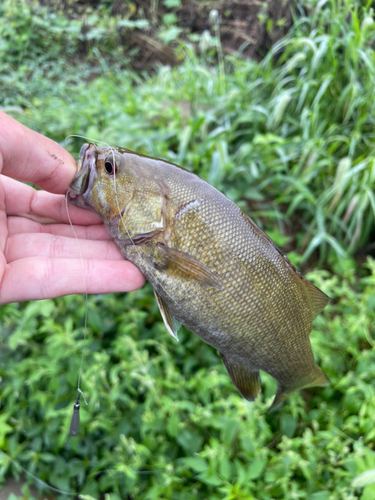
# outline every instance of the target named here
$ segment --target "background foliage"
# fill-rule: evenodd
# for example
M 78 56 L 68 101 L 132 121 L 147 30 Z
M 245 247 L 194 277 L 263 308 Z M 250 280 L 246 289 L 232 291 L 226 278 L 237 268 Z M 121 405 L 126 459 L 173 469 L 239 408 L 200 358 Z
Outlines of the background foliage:
M 178 344 L 166 333 L 149 285 L 135 293 L 90 297 L 88 301 L 88 330 L 82 387 L 90 404 L 82 407 L 80 438 L 67 437 L 83 345 L 84 297 L 74 296 L 52 300 L 3 306 L 0 310 L 1 334 L 0 481 L 22 472 L 21 468 L 71 496 L 45 490 L 53 498 L 73 498 L 77 492 L 84 499 L 191 499 L 294 499 L 331 500 L 353 498 L 372 500 L 375 495 L 374 473 L 375 351 L 373 347 L 375 312 L 374 216 L 375 212 L 374 18 L 371 1 L 302 1 L 293 5 L 293 26 L 261 61 L 226 54 L 220 39 L 220 14 L 211 15 L 211 30 L 183 38 L 179 17 L 159 18 L 159 31 L 171 38 L 156 38 L 166 46 L 173 45 L 173 57 L 182 63 L 175 67 L 159 65 L 135 73 L 130 64 L 133 56 L 130 33 L 146 34 L 153 19 L 115 15 L 111 1 L 88 6 L 74 1 L 46 6 L 26 0 L 0 4 L 0 92 L 2 109 L 32 128 L 62 143 L 77 155 L 82 141 L 72 138 L 62 142 L 70 134 L 85 135 L 173 161 L 203 176 L 246 210 L 300 268 L 321 268 L 307 276 L 333 299 L 315 323 L 311 338 L 316 359 L 332 381 L 330 387 L 293 394 L 279 413 L 265 414 L 275 391 L 275 382 L 264 373 L 262 396 L 253 404 L 240 399 L 215 351 L 185 329 Z M 180 2 L 165 1 L 163 15 L 176 13 Z M 36 497 L 25 485 L 22 498 Z M 42 488 L 30 475 L 30 483 Z

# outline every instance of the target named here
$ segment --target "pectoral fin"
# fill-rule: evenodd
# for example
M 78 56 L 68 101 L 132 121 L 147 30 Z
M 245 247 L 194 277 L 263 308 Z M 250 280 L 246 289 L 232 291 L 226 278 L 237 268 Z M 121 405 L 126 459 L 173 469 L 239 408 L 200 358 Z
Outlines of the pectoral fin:
M 254 401 L 261 389 L 261 380 L 259 370 L 254 370 L 251 365 L 237 358 L 227 356 L 222 353 L 220 353 L 226 368 L 233 382 L 240 393 L 244 398 L 250 401 Z
M 188 279 L 195 280 L 208 286 L 221 290 L 222 288 L 219 282 L 213 273 L 202 263 L 193 257 L 185 253 L 158 243 L 155 253 L 155 259 L 154 264 L 155 268 L 165 272 L 177 275 Z
M 181 325 L 170 313 L 168 307 L 158 293 L 154 289 L 154 292 L 160 311 L 165 325 L 169 333 L 178 341 L 178 331 Z

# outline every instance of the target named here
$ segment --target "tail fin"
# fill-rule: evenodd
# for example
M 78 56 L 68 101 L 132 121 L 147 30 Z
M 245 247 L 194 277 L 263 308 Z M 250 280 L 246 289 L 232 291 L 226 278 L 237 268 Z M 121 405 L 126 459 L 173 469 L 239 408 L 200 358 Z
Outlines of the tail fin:
M 297 387 L 290 388 L 288 387 L 283 387 L 282 385 L 278 384 L 277 392 L 275 396 L 274 400 L 268 411 L 272 412 L 278 409 L 281 405 L 293 391 L 318 386 L 329 386 L 330 382 L 327 376 L 319 366 L 315 365 L 315 370 L 313 374 L 302 381 L 302 384 Z

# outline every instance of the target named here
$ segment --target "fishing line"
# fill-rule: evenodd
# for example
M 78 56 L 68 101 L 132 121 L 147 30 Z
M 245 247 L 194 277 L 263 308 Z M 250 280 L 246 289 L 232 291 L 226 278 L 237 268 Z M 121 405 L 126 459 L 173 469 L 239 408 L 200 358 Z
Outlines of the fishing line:
M 95 145 L 97 145 L 94 143 L 99 143 L 103 144 L 108 147 L 112 150 L 112 147 L 107 143 L 106 142 L 90 138 L 86 136 L 71 134 L 64 139 L 64 144 L 66 140 L 72 137 L 80 138 L 88 140 Z
M 114 165 L 114 177 L 113 175 L 114 183 L 114 192 L 117 206 L 120 218 L 129 238 L 137 253 L 141 260 L 144 262 L 144 260 L 142 256 L 130 235 L 130 234 L 124 221 L 122 212 L 120 208 L 117 194 L 116 183 L 116 162 L 114 154 L 114 151 L 112 147 L 108 145 L 109 148 L 111 149 L 112 157 Z M 175 304 L 178 307 L 178 303 L 170 295 L 160 282 L 159 283 L 159 284 L 163 290 Z M 157 281 L 159 281 L 155 275 L 153 274 L 151 270 L 149 270 L 149 271 L 153 278 Z
M 74 437 L 78 435 L 79 429 L 80 417 L 79 419 L 80 400 L 81 393 L 87 406 L 88 404 L 80 386 L 82 376 L 83 364 L 84 357 L 86 344 L 87 330 L 88 308 L 88 295 L 86 292 L 85 297 L 85 311 L 84 334 L 84 338 L 82 350 L 80 366 L 79 370 L 77 388 L 78 394 L 77 399 L 73 407 L 73 415 L 71 420 L 70 429 L 69 428 L 70 435 Z M 82 268 L 84 269 L 84 265 L 82 252 L 80 244 L 76 232 L 72 223 L 68 207 L 68 197 L 69 189 L 65 197 L 66 205 L 66 209 L 69 222 L 78 245 Z
M 84 136 L 72 134 L 64 138 L 64 142 L 71 137 L 75 137 L 85 139 L 91 142 L 95 145 L 95 143 L 99 143 L 103 144 L 108 147 L 111 151 L 113 161 L 114 165 L 114 190 L 116 201 L 117 206 L 121 220 L 130 240 L 136 251 L 140 259 L 144 262 L 144 260 L 136 245 L 131 237 L 124 220 L 123 215 L 120 208 L 117 194 L 116 183 L 116 162 L 114 154 L 114 150 L 113 147 L 104 141 L 97 140 Z M 163 290 L 174 303 L 178 307 L 178 303 L 170 295 L 160 282 L 159 284 Z M 159 281 L 156 276 L 149 270 L 150 273 L 155 280 Z
M 33 479 L 36 483 L 45 488 L 57 493 L 68 496 L 72 496 L 76 497 L 81 498 L 80 494 L 76 492 L 69 492 L 63 491 L 57 488 L 50 485 L 23 467 L 20 463 L 15 460 L 8 454 L 2 450 L 0 450 L 0 453 L 6 457 L 18 468 L 28 476 Z M 133 470 L 136 474 L 143 475 L 147 475 L 154 474 L 165 471 L 166 467 L 161 469 L 156 469 L 147 471 L 145 470 L 136 471 L 138 470 Z M 88 477 L 95 476 L 107 472 L 113 471 L 120 474 L 120 471 L 113 469 L 105 469 L 103 470 L 97 471 L 88 475 Z
M 144 262 L 144 260 L 136 245 L 131 237 L 124 220 L 123 215 L 120 208 L 117 194 L 116 183 L 116 162 L 114 154 L 114 148 L 104 141 L 93 139 L 86 136 L 71 134 L 64 139 L 64 144 L 67 139 L 73 137 L 85 139 L 91 142 L 95 145 L 95 143 L 99 143 L 103 144 L 108 147 L 111 151 L 113 161 L 114 165 L 114 190 L 116 201 L 117 206 L 121 220 L 130 240 L 136 251 L 140 259 Z M 150 269 L 149 271 L 151 275 L 159 284 L 162 289 L 175 304 L 177 307 L 178 304 L 174 298 L 170 296 L 170 295 L 157 278 Z
M 79 431 L 80 417 L 79 419 L 80 401 L 81 393 L 87 406 L 88 403 L 80 387 L 81 378 L 82 378 L 83 363 L 86 344 L 88 307 L 88 297 L 86 292 L 85 324 L 84 327 L 84 339 L 82 351 L 80 367 L 79 371 L 77 388 L 78 394 L 77 399 L 73 407 L 73 413 L 69 430 L 70 435 L 74 437 L 78 435 Z M 104 141 L 98 141 L 88 137 L 79 135 L 75 135 L 71 134 L 65 138 L 64 142 L 71 137 L 81 138 L 89 141 L 96 145 L 95 143 L 100 143 L 105 145 L 110 149 L 112 157 L 114 174 L 113 178 L 114 182 L 113 184 L 115 197 L 119 216 L 128 236 L 140 259 L 144 262 L 143 257 L 131 237 L 123 216 L 119 203 L 117 191 L 116 176 L 116 161 L 113 147 Z M 81 261 L 82 268 L 84 268 L 83 258 L 80 243 L 71 220 L 68 207 L 68 191 L 65 197 L 67 214 L 69 222 L 78 245 Z M 150 273 L 155 280 L 158 281 L 161 287 L 171 300 L 178 306 L 178 304 L 174 298 L 170 296 L 170 295 L 150 269 Z
M 84 394 L 80 387 L 82 376 L 87 334 L 88 304 L 88 295 L 86 292 L 85 297 L 85 311 L 84 334 L 84 339 L 79 370 L 77 388 L 78 396 L 73 408 L 73 414 L 70 426 L 70 436 L 77 436 L 79 431 L 79 419 L 80 399 L 81 394 L 87 406 L 88 404 Z M 52 486 L 42 480 L 26 469 L 9 455 L 2 450 L 0 452 L 5 456 L 17 467 L 41 486 L 49 490 L 62 495 L 76 497 L 80 494 L 76 492 L 66 492 Z M 83 257 L 81 247 L 69 213 L 68 204 L 68 191 L 65 197 L 67 216 L 73 233 L 78 245 L 79 252 L 82 268 L 84 269 Z M 117 207 L 124 227 L 130 239 L 141 259 L 143 259 L 130 235 L 122 216 L 119 205 L 116 187 L 116 180 L 114 175 L 114 187 L 116 198 Z M 94 143 L 95 142 L 102 143 L 111 149 L 113 160 L 115 165 L 114 149 L 111 146 L 103 141 L 99 141 L 91 139 L 85 136 L 75 135 L 68 135 L 64 141 L 71 137 L 86 139 Z M 137 474 L 144 475 L 160 472 L 165 469 L 145 471 L 135 471 Z M 90 475 L 94 475 L 104 472 L 100 471 Z M 168 296 L 168 291 L 164 290 Z M 163 289 L 165 288 L 161 285 Z
M 167 471 L 167 467 L 165 467 L 160 469 L 142 470 L 136 470 L 132 469 L 133 472 L 140 475 L 146 475 L 155 474 L 161 472 Z M 119 475 L 123 476 L 123 472 L 116 469 L 103 469 L 105 470 L 100 470 L 89 474 L 88 477 L 95 476 L 108 472 L 113 472 Z
M 73 436 L 77 436 L 79 429 L 79 418 L 80 396 L 82 395 L 86 405 L 88 404 L 84 395 L 80 387 L 85 349 L 87 329 L 88 305 L 88 296 L 86 292 L 85 296 L 86 298 L 85 323 L 84 328 L 84 340 L 81 359 L 78 380 L 78 385 L 77 389 L 78 393 L 77 401 L 74 405 L 74 410 L 70 428 L 70 434 Z M 50 485 L 36 476 L 25 468 L 8 454 L 1 450 L 0 453 L 6 457 L 17 467 L 41 486 L 48 489 L 53 492 L 67 496 L 72 496 L 77 497 L 77 493 L 63 491 Z M 84 267 L 83 258 L 80 243 L 70 217 L 68 206 L 68 198 L 67 200 L 68 193 L 66 193 L 65 199 L 66 205 L 66 209 L 69 222 L 78 245 L 81 263 L 82 267 Z
M 47 483 L 36 476 L 22 466 L 9 455 L 3 451 L 1 449 L 0 452 L 1 453 L 7 457 L 10 461 L 18 467 L 26 474 L 36 481 L 36 482 L 54 492 L 68 496 L 76 496 L 80 494 L 69 492 L 65 492 L 56 488 L 51 486 Z
M 79 370 L 77 387 L 78 395 L 73 407 L 73 413 L 69 430 L 70 435 L 74 437 L 78 435 L 79 432 L 80 416 L 79 412 L 80 408 L 80 401 L 81 393 L 86 404 L 88 404 L 80 386 L 81 382 L 83 367 L 83 363 L 85 352 L 87 332 L 88 306 L 88 295 L 86 292 L 85 297 L 85 311 L 84 334 L 84 340 L 82 350 L 80 366 Z M 71 220 L 68 207 L 68 197 L 69 189 L 65 197 L 67 214 L 69 222 L 78 245 L 82 268 L 84 268 L 83 258 L 80 243 Z M 75 137 L 84 139 L 94 143 L 101 143 L 109 147 L 109 144 L 102 141 L 98 141 L 88 137 L 74 134 L 71 134 L 64 139 L 64 142 L 71 137 Z

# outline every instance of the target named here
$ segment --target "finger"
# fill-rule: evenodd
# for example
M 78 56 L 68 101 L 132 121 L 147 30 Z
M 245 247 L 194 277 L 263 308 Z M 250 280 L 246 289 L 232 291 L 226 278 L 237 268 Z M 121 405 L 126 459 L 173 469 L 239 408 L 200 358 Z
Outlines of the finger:
M 2 175 L 1 174 L 0 178 L 5 194 L 5 199 L 6 209 L 8 216 L 18 215 L 42 223 L 47 223 L 62 222 L 69 223 L 69 220 L 65 196 L 53 194 L 43 191 L 38 191 L 32 187 Z M 73 223 L 84 224 L 98 224 L 102 223 L 101 219 L 94 213 L 84 209 L 75 206 L 68 202 L 68 207 L 70 218 Z
M 30 233 L 32 234 L 17 234 L 8 238 L 5 250 L 5 256 L 8 263 L 18 260 L 30 257 L 44 257 L 56 259 L 76 259 L 81 257 L 85 259 L 116 260 L 123 260 L 122 255 L 112 240 L 101 241 L 83 240 L 77 240 L 73 238 L 46 234 Z
M 22 301 L 46 299 L 65 295 L 86 293 L 91 294 L 132 291 L 141 287 L 145 283 L 145 278 L 135 266 L 128 261 L 87 260 L 82 263 L 80 259 L 56 259 L 31 257 L 12 262 L 7 268 L 0 286 L 0 304 Z
M 22 233 L 42 233 L 51 234 L 59 236 L 64 236 L 70 238 L 75 238 L 75 234 L 79 239 L 98 240 L 108 240 L 112 239 L 104 225 L 105 224 L 98 224 L 86 226 L 73 225 L 74 233 L 72 227 L 68 224 L 60 224 L 56 223 L 52 224 L 42 224 L 23 217 L 8 217 L 8 235 L 10 236 Z
M 3 252 L 5 247 L 7 236 L 8 227 L 7 226 L 7 217 L 5 209 L 5 197 L 3 187 L 0 181 L 0 251 Z M 0 261 L 0 270 L 2 263 L 0 259 Z
M 0 171 L 5 175 L 24 181 L 31 182 L 48 191 L 56 193 L 65 193 L 76 172 L 76 163 L 72 156 L 59 144 L 26 127 L 0 110 Z

